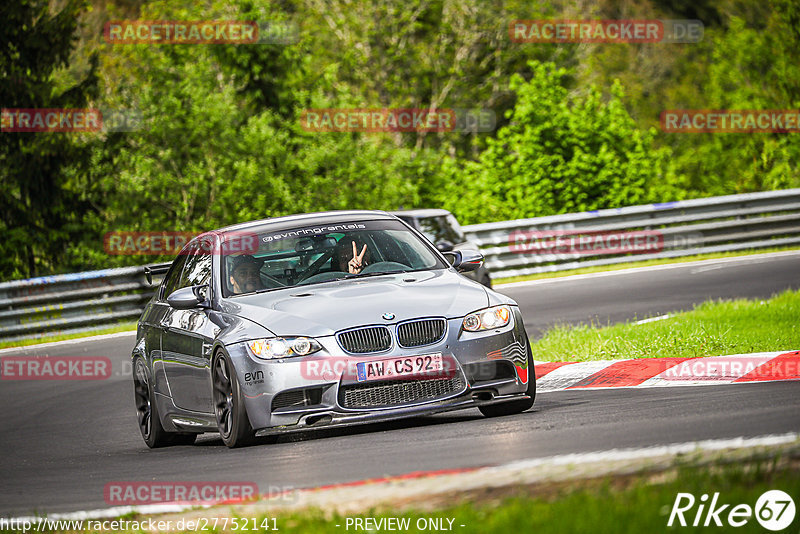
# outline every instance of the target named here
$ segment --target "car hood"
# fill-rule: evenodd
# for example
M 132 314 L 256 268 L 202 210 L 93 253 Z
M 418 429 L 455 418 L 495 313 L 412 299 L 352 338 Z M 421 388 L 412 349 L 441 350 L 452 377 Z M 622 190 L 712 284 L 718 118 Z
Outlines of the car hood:
M 226 299 L 225 311 L 254 322 L 280 336 L 303 335 L 321 337 L 345 329 L 368 324 L 386 324 L 424 316 L 460 317 L 489 305 L 489 298 L 484 287 L 451 271 L 438 270 L 395 274 L 302 286 Z M 384 319 L 383 314 L 393 314 L 394 318 Z

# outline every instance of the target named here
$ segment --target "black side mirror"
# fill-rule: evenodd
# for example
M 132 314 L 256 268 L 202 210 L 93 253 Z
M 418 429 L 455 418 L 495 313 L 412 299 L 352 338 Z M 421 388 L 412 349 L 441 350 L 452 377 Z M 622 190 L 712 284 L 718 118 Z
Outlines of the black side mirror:
M 479 268 L 482 264 L 484 260 L 482 253 L 476 250 L 467 249 L 456 251 L 443 253 L 443 254 L 450 264 L 459 272 L 464 272 L 473 271 Z
M 438 242 L 435 245 L 437 249 L 438 250 L 443 253 L 452 251 L 454 248 L 454 244 L 451 242 L 447 240 L 442 240 Z
M 207 305 L 207 300 L 203 292 L 209 287 L 206 285 L 200 285 L 196 286 L 186 287 L 176 290 L 167 297 L 167 302 L 172 308 L 184 310 L 191 309 Z

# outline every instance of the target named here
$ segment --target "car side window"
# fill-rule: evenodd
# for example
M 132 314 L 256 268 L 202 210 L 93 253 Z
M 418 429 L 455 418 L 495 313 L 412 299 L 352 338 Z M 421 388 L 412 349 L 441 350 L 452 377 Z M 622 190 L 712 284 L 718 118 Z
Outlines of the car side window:
M 212 264 L 210 254 L 206 253 L 200 253 L 189 257 L 183 270 L 183 274 L 180 281 L 179 289 L 185 287 L 208 284 L 211 277 L 211 268 Z
M 165 279 L 162 288 L 161 299 L 164 300 L 174 291 L 179 288 L 178 284 L 182 275 L 185 263 L 186 263 L 188 256 L 184 255 L 179 255 L 174 261 L 172 266 Z
M 191 286 L 208 284 L 211 278 L 212 260 L 211 262 L 210 246 L 203 246 L 203 243 L 194 243 L 183 252 L 187 258 L 177 289 Z
M 451 223 L 450 218 L 454 221 L 456 220 L 451 214 L 449 217 L 443 216 L 425 218 L 420 220 L 420 228 L 422 232 L 432 243 L 437 244 L 442 241 L 448 241 L 454 244 L 463 242 L 462 236 L 459 233 L 460 228 L 456 229 Z
M 445 224 L 449 229 L 449 231 L 453 234 L 454 238 L 452 241 L 455 244 L 462 243 L 466 241 L 466 237 L 460 225 L 454 215 L 449 214 L 445 216 Z
M 441 240 L 441 230 L 437 222 L 436 218 L 423 218 L 419 220 L 419 227 L 421 232 L 434 244 Z

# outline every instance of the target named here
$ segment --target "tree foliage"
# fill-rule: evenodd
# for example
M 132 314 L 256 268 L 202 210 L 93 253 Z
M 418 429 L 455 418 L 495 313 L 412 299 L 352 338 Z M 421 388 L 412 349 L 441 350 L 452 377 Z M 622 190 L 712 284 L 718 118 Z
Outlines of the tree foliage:
M 89 107 L 138 111 L 144 120 L 137 131 L 90 134 L 0 134 L 0 232 L 0 276 L 5 279 L 150 261 L 158 258 L 109 256 L 103 249 L 103 235 L 110 231 L 197 231 L 257 218 L 328 209 L 447 207 L 465 224 L 706 196 L 789 187 L 800 185 L 798 134 L 667 134 L 658 130 L 660 112 L 666 109 L 798 109 L 800 103 L 800 10 L 795 2 L 648 0 L 632 3 L 542 4 L 521 0 L 330 0 L 232 0 L 113 1 L 91 8 L 77 0 L 67 0 L 57 12 L 40 0 L 2 4 L 0 35 L 0 102 L 3 107 Z M 699 18 L 705 23 L 705 39 L 695 44 L 519 44 L 508 39 L 508 24 L 517 19 Z M 303 130 L 299 119 L 304 109 L 339 107 L 485 108 L 497 113 L 497 129 L 484 133 L 322 133 Z M 249 20 L 295 25 L 297 41 L 286 44 L 212 45 L 107 44 L 101 36 L 104 22 L 114 19 L 171 20 Z
M 451 166 L 450 194 L 443 198 L 444 203 L 469 223 L 503 220 L 590 210 L 650 202 L 680 196 L 681 190 L 669 159 L 669 149 L 653 147 L 654 130 L 644 131 L 639 129 L 624 107 L 624 92 L 619 84 L 612 85 L 609 98 L 604 98 L 599 88 L 591 87 L 585 95 L 570 96 L 565 81 L 568 71 L 551 63 L 531 63 L 532 77 L 528 82 L 518 75 L 511 76 L 510 87 L 517 95 L 516 107 L 509 114 L 511 123 L 500 130 L 477 161 L 468 163 L 463 171 Z M 466 194 L 466 198 L 456 195 L 459 189 Z
M 92 211 L 91 201 L 85 194 L 86 185 L 80 177 L 79 169 L 84 169 L 91 141 L 80 137 L 50 134 L 0 132 L 0 234 L 0 274 L 4 279 L 48 273 L 61 267 L 58 259 L 72 243 L 80 238 L 84 230 L 83 216 Z M 70 0 L 58 12 L 51 12 L 48 2 L 39 0 L 23 0 L 19 2 L 3 3 L 0 8 L 0 102 L 3 108 L 83 108 L 97 90 L 96 61 L 92 58 L 90 71 L 80 80 L 61 82 L 56 75 L 66 67 L 74 42 L 82 1 Z

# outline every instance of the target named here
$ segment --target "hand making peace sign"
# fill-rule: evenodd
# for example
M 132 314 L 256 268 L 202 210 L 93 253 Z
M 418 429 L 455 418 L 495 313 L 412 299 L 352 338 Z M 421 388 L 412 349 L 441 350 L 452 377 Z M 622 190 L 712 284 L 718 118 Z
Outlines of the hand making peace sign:
M 358 253 L 357 248 L 355 241 L 351 241 L 352 245 L 353 257 L 348 262 L 348 270 L 350 274 L 359 274 L 363 267 L 363 258 L 367 249 L 367 245 L 365 243 L 360 253 Z

